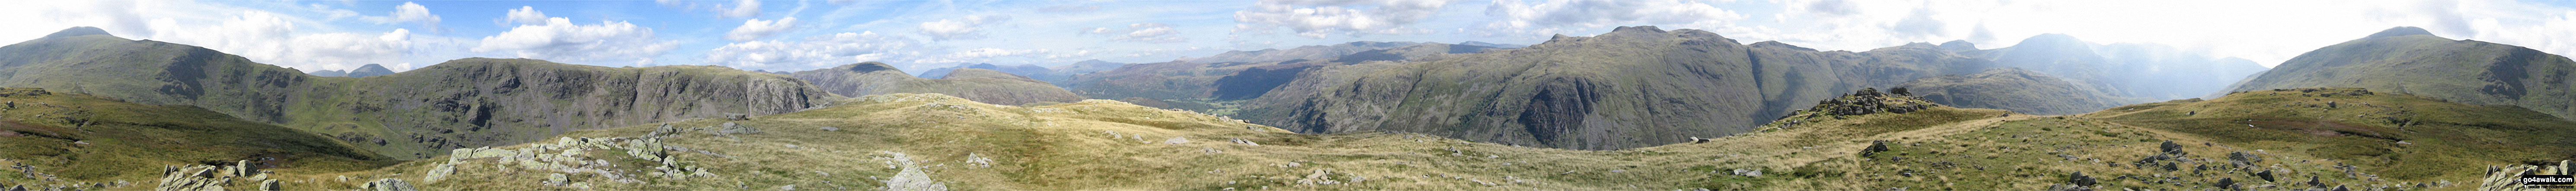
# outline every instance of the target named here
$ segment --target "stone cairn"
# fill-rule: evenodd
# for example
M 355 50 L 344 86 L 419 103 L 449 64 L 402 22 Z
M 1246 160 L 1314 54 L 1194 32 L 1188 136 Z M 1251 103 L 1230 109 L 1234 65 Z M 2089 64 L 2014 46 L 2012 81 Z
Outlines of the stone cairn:
M 196 165 L 178 166 L 165 166 L 160 183 L 154 190 L 165 191 L 215 191 L 228 190 L 227 187 L 241 188 L 254 187 L 258 190 L 274 191 L 281 189 L 278 180 L 269 178 L 266 172 L 258 169 L 247 160 L 240 160 L 229 166 Z
M 1819 101 L 1817 105 L 1807 109 L 1795 111 L 1776 120 L 1771 124 L 1784 128 L 1826 119 L 1819 118 L 1843 119 L 1847 117 L 1880 113 L 1908 113 L 1927 109 L 1938 104 L 1921 100 L 1908 94 L 1890 93 L 1882 93 L 1873 88 L 1866 88 L 1853 93 L 1831 99 Z

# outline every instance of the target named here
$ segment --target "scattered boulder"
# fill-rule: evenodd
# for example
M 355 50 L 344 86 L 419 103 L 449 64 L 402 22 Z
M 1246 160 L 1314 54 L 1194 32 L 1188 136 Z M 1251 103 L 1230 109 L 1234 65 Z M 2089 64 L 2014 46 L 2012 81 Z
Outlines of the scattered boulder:
M 2239 190 L 2237 183 L 2231 178 L 2222 178 L 2214 183 L 2213 186 L 2224 189 L 2233 190 Z
M 838 131 L 842 129 L 835 127 L 831 127 L 827 126 L 826 127 L 822 127 L 818 128 L 821 130 L 830 131 Z
M 2271 170 L 2261 170 L 2253 173 L 2252 176 L 2259 178 L 2267 182 L 2272 182 L 2277 181 L 2274 175 Z
M 455 169 L 454 162 L 442 163 L 434 167 L 429 171 L 425 173 L 423 179 L 425 183 L 435 183 L 444 179 L 444 177 L 453 173 Z
M 1168 144 L 1177 145 L 1186 143 L 1190 142 L 1189 140 L 1184 137 L 1182 137 L 1176 136 L 1165 140 L 1164 143 Z
M 749 115 L 741 113 L 726 113 L 725 115 L 727 120 L 735 121 L 739 121 L 748 120 Z
M 2171 155 L 2176 156 L 2183 156 L 2182 154 L 2184 153 L 2181 145 L 2168 140 L 2161 143 L 2159 147 L 2161 152 Z
M 2232 152 L 2228 154 L 2228 158 L 2231 162 L 2236 163 L 2239 165 L 2253 165 L 2264 160 L 2260 155 L 2248 153 L 2240 152 Z
M 418 191 L 418 189 L 412 185 L 400 179 L 390 178 L 385 178 L 363 184 L 360 190 L 365 191 Z
M 1858 154 L 1864 157 L 1869 157 L 1879 152 L 1888 151 L 1889 149 L 1886 144 L 1888 142 L 1883 140 L 1879 140 L 1877 141 L 1873 141 L 1873 143 Z
M 2096 178 L 2084 175 L 2080 171 L 2071 173 L 2068 177 L 2067 183 L 2070 184 L 2081 187 L 2089 187 L 2094 185 L 2098 183 L 2098 180 Z
M 1254 146 L 1260 146 L 1260 145 L 1251 141 L 1239 138 L 1232 138 L 1230 141 L 1234 143 L 1249 145 Z
M 727 122 L 722 124 L 718 132 L 722 134 L 752 134 L 761 133 L 761 130 L 756 128 L 731 122 Z

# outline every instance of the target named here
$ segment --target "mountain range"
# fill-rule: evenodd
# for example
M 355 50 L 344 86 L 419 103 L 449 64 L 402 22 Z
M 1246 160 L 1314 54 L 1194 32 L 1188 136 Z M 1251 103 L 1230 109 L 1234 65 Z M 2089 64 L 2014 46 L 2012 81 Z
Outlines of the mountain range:
M 2435 36 L 2421 28 L 2401 27 L 2311 51 L 2268 70 L 2246 59 L 2210 56 L 2154 43 L 2088 43 L 2063 34 L 2038 35 L 2009 46 L 1984 50 L 1969 42 L 1915 43 L 1856 52 L 1818 50 L 1776 41 L 1744 43 L 1705 30 L 1628 26 L 1595 36 L 1556 36 L 1540 44 L 1362 42 L 1228 53 L 1166 62 L 1126 64 L 1094 60 L 1053 67 L 971 64 L 914 74 L 879 61 L 784 73 L 711 66 L 600 67 L 527 59 L 463 58 L 397 73 L 372 63 L 357 70 L 302 72 L 196 46 L 117 37 L 97 28 L 77 27 L 0 49 L 0 146 L 0 164 L 18 172 L 0 177 L 0 190 L 220 190 L 479 190 L 851 190 L 1436 190 L 1481 189 L 1599 190 L 1684 189 L 1737 190 L 2261 190 L 2490 190 L 2516 187 L 2521 174 L 2565 174 L 2576 148 L 2568 58 L 2517 46 Z

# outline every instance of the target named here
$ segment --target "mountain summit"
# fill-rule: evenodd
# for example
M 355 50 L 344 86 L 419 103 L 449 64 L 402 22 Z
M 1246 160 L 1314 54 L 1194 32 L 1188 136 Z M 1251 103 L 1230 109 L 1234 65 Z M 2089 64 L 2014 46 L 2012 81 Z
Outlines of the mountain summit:
M 82 27 L 71 27 L 48 35 L 42 38 L 51 38 L 90 35 L 112 35 L 102 29 L 94 27 L 80 26 Z
M 2365 37 L 2366 38 L 2391 37 L 2397 36 L 2418 35 L 2433 35 L 2428 31 L 2419 27 L 2403 26 L 2395 27 L 2381 31 Z

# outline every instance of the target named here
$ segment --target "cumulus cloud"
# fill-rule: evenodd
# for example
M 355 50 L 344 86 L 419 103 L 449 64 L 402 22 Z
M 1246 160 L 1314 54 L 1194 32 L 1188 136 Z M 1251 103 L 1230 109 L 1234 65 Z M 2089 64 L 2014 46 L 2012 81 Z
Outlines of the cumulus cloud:
M 392 23 L 417 23 L 423 25 L 424 29 L 435 30 L 440 30 L 439 25 L 442 19 L 437 15 L 433 14 L 424 6 L 411 2 L 405 2 L 404 4 L 396 6 L 396 11 L 387 17 L 375 19 L 377 23 L 381 24 Z
M 482 38 L 480 44 L 470 49 L 474 52 L 506 52 L 522 58 L 546 59 L 561 62 L 630 62 L 636 65 L 651 64 L 655 62 L 652 58 L 676 47 L 677 41 L 658 40 L 651 29 L 620 21 L 603 21 L 598 24 L 585 25 L 572 23 L 565 17 L 548 18 L 545 23 L 532 25 L 521 25 L 496 35 Z
M 760 16 L 761 2 L 757 0 L 738 0 L 735 6 L 727 7 L 719 6 L 720 16 L 724 17 L 733 18 L 755 17 Z
M 786 31 L 795 27 L 797 20 L 795 17 L 789 17 L 777 20 L 770 20 L 750 19 L 740 26 L 727 33 L 725 39 L 735 41 L 750 41 L 768 37 L 780 32 Z
M 1497 0 L 1485 10 L 1488 15 L 1499 17 L 1497 21 L 1489 23 L 1484 27 L 1518 35 L 1535 35 L 1562 34 L 1576 31 L 1603 28 L 1615 25 L 1673 25 L 1664 28 L 1691 28 L 1711 30 L 1730 26 L 1732 21 L 1744 19 L 1744 15 L 1703 3 L 1677 0 L 1555 0 L 1533 3 L 1516 0 Z
M 932 37 L 934 41 L 976 39 L 985 37 L 984 33 L 980 31 L 984 26 L 994 24 L 1008 20 L 1008 16 L 990 16 L 976 15 L 955 19 L 944 19 L 936 21 L 926 22 L 919 24 L 919 33 Z
M 1052 13 L 1081 13 L 1095 11 L 1102 8 L 1098 6 L 1076 5 L 1055 5 L 1051 6 L 1043 7 L 1039 9 L 1041 12 Z
M 269 12 L 248 11 L 236 14 L 212 25 L 200 26 L 189 26 L 171 18 L 155 19 L 149 23 L 157 30 L 149 34 L 150 39 L 168 42 L 199 46 L 241 56 L 257 62 L 296 68 L 321 69 L 344 69 L 370 63 L 396 63 L 412 48 L 411 31 L 404 29 L 395 29 L 389 32 L 377 34 L 361 33 L 336 33 L 296 34 L 295 25 L 286 18 Z
M 1126 29 L 1117 29 L 1106 27 L 1097 27 L 1085 30 L 1081 33 L 1085 34 L 1106 35 L 1110 35 L 1112 41 L 1148 42 L 1155 43 L 1173 43 L 1186 41 L 1186 38 L 1180 37 L 1177 31 L 1167 24 L 1159 23 L 1137 23 L 1129 25 Z
M 917 53 L 904 51 L 916 48 L 921 42 L 910 39 L 867 31 L 858 33 L 838 33 L 829 35 L 809 36 L 797 41 L 782 41 L 776 40 L 733 43 L 707 51 L 704 61 L 712 63 L 743 69 L 788 67 L 801 68 L 821 67 L 869 61 L 882 61 Z
M 506 14 L 505 18 L 508 24 L 514 23 L 519 24 L 544 24 L 549 17 L 540 11 L 534 10 L 532 6 L 522 6 L 521 8 L 509 10 Z
M 1263 0 L 1244 10 L 1235 12 L 1236 32 L 1264 33 L 1277 28 L 1287 28 L 1300 36 L 1320 38 L 1334 34 L 1346 35 L 1427 33 L 1431 30 L 1405 27 L 1429 17 L 1448 4 L 1450 0 L 1397 0 L 1375 1 L 1321 0 Z

